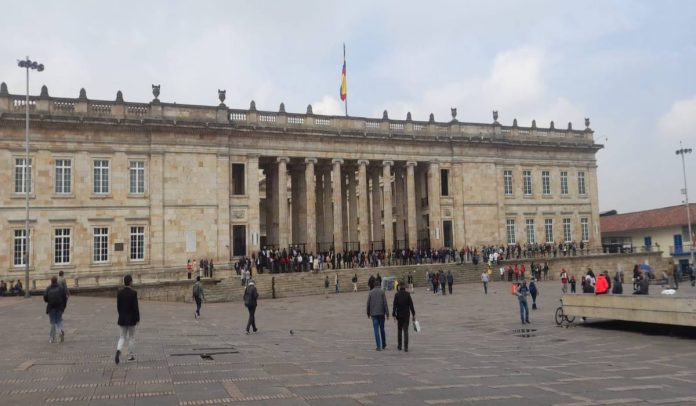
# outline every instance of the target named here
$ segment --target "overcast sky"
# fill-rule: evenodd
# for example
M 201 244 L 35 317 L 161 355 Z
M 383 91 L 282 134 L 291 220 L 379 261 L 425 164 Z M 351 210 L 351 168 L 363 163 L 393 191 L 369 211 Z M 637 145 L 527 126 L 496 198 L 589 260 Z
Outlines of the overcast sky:
M 75 1 L 4 1 L 0 29 L 0 81 L 6 82 L 11 93 L 24 93 L 24 73 L 16 65 L 16 59 L 26 56 L 44 63 L 47 70 L 32 75 L 31 92 L 37 94 L 44 83 L 52 96 L 76 97 L 83 86 L 89 98 L 112 100 L 120 89 L 127 101 L 147 102 L 152 99 L 151 84 L 161 84 L 161 101 L 208 105 L 217 104 L 217 89 L 227 89 L 227 106 L 246 109 L 253 98 L 259 109 L 276 111 L 282 101 L 289 112 L 303 112 L 311 102 L 315 113 L 342 114 L 339 91 L 343 41 L 347 45 L 349 114 L 379 118 L 386 108 L 391 118 L 403 118 L 411 110 L 414 120 L 425 120 L 432 111 L 438 121 L 450 120 L 450 107 L 457 107 L 459 121 L 492 122 L 491 110 L 499 110 L 501 123 L 509 125 L 515 117 L 521 125 L 529 125 L 534 118 L 541 127 L 554 120 L 557 128 L 565 128 L 570 120 L 576 129 L 583 128 L 583 117 L 590 117 L 596 142 L 606 145 L 598 154 L 600 209 L 624 212 L 680 204 L 683 184 L 681 162 L 675 154 L 680 142 L 696 149 L 696 1 L 379 1 L 122 1 L 113 2 Z M 696 201 L 696 152 L 686 158 L 692 201 Z

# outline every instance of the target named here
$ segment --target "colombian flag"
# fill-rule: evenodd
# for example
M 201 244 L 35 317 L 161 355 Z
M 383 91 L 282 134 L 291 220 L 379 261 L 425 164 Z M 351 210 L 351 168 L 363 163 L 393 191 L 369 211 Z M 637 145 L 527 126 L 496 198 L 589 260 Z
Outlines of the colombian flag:
M 346 69 L 346 62 L 344 57 L 344 62 L 342 70 L 341 84 L 340 89 L 340 96 L 342 101 L 345 101 L 347 97 L 347 90 Z

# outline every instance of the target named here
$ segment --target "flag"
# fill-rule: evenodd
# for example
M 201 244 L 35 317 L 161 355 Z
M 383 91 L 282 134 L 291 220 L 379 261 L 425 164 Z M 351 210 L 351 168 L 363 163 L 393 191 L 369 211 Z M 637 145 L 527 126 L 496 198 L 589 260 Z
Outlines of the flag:
M 340 91 L 340 97 L 342 101 L 346 101 L 347 95 L 347 90 L 346 69 L 346 65 L 345 56 L 344 58 L 344 62 L 342 70 L 341 82 Z

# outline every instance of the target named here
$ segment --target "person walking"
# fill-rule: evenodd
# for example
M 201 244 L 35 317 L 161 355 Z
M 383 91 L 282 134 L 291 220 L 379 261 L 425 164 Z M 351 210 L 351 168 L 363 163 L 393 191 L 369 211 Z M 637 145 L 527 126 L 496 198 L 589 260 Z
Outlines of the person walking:
M 408 348 L 409 340 L 408 336 L 409 332 L 409 318 L 410 314 L 415 322 L 415 311 L 412 299 L 410 293 L 406 291 L 404 284 L 399 284 L 399 291 L 395 294 L 393 302 L 392 315 L 397 323 L 398 333 L 397 335 L 398 339 L 398 350 L 402 350 L 402 341 L 404 351 L 408 353 Z
M 328 298 L 328 292 L 330 284 L 329 277 L 327 274 L 325 277 L 324 283 L 325 293 L 325 298 Z
M 440 271 L 439 276 L 440 287 L 442 292 L 443 297 L 445 294 L 446 296 L 446 282 L 447 278 L 444 272 Z
M 448 270 L 447 273 L 447 283 L 450 295 L 452 294 L 453 278 L 452 272 Z
M 409 273 L 407 277 L 407 281 L 408 287 L 409 292 L 412 293 L 414 292 L 413 281 L 413 277 L 412 273 Z
M 539 288 L 538 290 L 537 282 L 535 278 L 532 278 L 529 285 L 529 292 L 531 296 L 533 301 L 532 308 L 533 310 L 537 310 L 536 299 L 539 293 Z
M 44 302 L 47 303 L 46 309 L 46 313 L 49 317 L 50 326 L 49 339 L 49 343 L 54 343 L 56 340 L 56 333 L 60 331 L 60 342 L 64 342 L 64 335 L 62 321 L 62 314 L 65 307 L 65 303 L 67 299 L 63 287 L 58 282 L 58 278 L 54 275 L 51 279 L 51 284 L 46 289 L 44 293 Z
M 250 280 L 248 283 L 244 293 L 244 303 L 248 310 L 249 314 L 248 322 L 246 328 L 246 334 L 250 334 L 249 328 L 252 327 L 255 334 L 258 330 L 255 323 L 255 312 L 257 305 L 258 293 L 253 280 Z
M 193 263 L 192 265 L 190 258 L 189 260 L 188 258 L 186 267 L 187 271 L 188 279 L 191 279 L 192 274 L 193 270 Z
M 562 293 L 567 293 L 568 284 L 569 278 L 568 280 L 568 275 L 567 271 L 563 268 L 561 270 L 560 277 L 562 285 Z
M 372 319 L 376 346 L 376 350 L 379 351 L 386 349 L 386 338 L 384 326 L 385 320 L 385 316 L 388 320 L 389 313 L 386 295 L 380 285 L 376 284 L 370 291 L 368 295 L 367 306 L 367 316 Z
M 527 300 L 527 296 L 529 293 L 529 288 L 528 288 L 525 280 L 518 284 L 517 289 L 515 293 L 518 299 L 519 306 L 520 310 L 520 316 L 522 324 L 530 323 L 529 318 L 529 312 Z
M 132 289 L 132 276 L 127 274 L 124 278 L 124 287 L 120 289 L 117 295 L 117 303 L 118 319 L 117 323 L 120 328 L 120 337 L 117 344 L 117 348 L 115 358 L 115 363 L 119 365 L 120 357 L 124 344 L 128 339 L 128 361 L 135 361 L 135 328 L 140 320 L 140 316 L 137 296 L 137 292 Z
M 571 290 L 570 292 L 571 294 L 575 294 L 576 292 L 576 281 L 574 276 L 573 274 L 570 278 L 569 282 Z
M 193 316 L 197 319 L 201 318 L 200 317 L 200 312 L 202 301 L 205 297 L 203 288 L 200 280 L 200 276 L 196 276 L 196 281 L 193 286 L 192 291 L 192 295 L 194 300 L 196 304 L 196 310 Z
M 357 292 L 357 286 L 358 278 L 356 273 L 352 279 L 353 291 L 353 292 Z
M 60 334 L 62 340 L 64 340 L 63 319 L 62 317 L 65 311 L 70 296 L 70 292 L 65 279 L 64 275 L 64 271 L 60 270 L 58 278 L 58 284 L 62 287 L 64 291 L 65 297 L 63 308 L 61 315 L 61 319 Z
M 484 270 L 481 275 L 481 280 L 483 284 L 484 289 L 484 293 L 487 294 L 487 289 L 489 281 L 489 277 L 487 272 Z
M 335 275 L 334 286 L 335 284 L 335 293 L 338 294 L 339 292 L 339 276 L 337 272 Z

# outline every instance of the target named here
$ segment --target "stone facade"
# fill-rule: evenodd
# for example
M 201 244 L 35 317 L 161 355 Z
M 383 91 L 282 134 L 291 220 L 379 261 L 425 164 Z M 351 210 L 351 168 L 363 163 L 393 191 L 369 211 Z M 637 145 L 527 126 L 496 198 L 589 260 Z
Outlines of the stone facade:
M 55 273 L 59 268 L 84 272 L 132 268 L 152 268 L 185 264 L 188 259 L 210 258 L 223 264 L 240 255 L 252 255 L 265 245 L 275 247 L 301 246 L 307 251 L 457 247 L 528 241 L 527 227 L 534 230 L 535 242 L 545 243 L 545 221 L 551 221 L 554 242 L 586 240 L 591 247 L 600 246 L 595 153 L 602 147 L 594 143 L 592 129 L 567 130 L 471 123 L 400 120 L 313 115 L 256 110 L 254 102 L 248 110 L 230 109 L 222 103 L 213 107 L 163 103 L 156 99 L 149 103 L 53 98 L 46 95 L 29 97 L 31 122 L 30 269 L 35 273 Z M 24 266 L 17 262 L 25 215 L 20 164 L 24 156 L 25 97 L 0 91 L 0 257 L 0 277 L 19 276 Z M 101 253 L 97 253 L 97 231 L 106 233 Z

